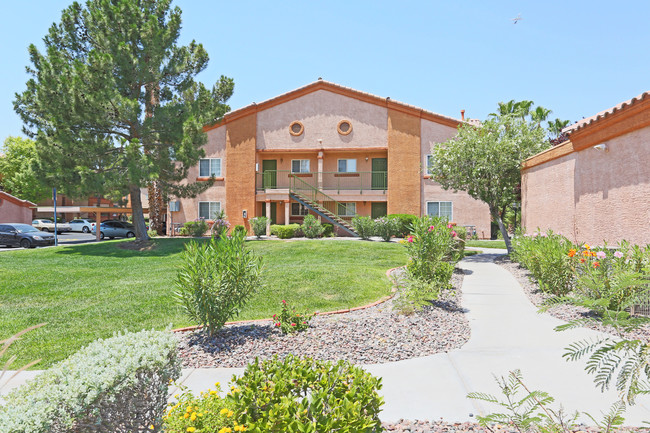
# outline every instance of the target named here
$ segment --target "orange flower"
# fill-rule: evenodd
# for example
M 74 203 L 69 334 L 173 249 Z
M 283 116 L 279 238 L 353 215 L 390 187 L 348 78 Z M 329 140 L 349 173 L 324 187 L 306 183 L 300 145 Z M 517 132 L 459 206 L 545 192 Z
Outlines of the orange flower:
M 591 255 L 590 251 L 586 250 L 585 249 L 582 253 L 583 256 L 586 257 L 590 257 Z
M 592 257 L 596 257 L 597 255 L 597 253 L 593 251 L 592 250 L 591 255 Z
M 584 248 L 587 250 L 591 249 L 589 248 L 591 247 L 587 244 L 584 244 Z
M 585 261 L 584 257 L 583 259 L 582 257 L 580 260 L 581 263 L 584 263 Z
M 574 257 L 577 251 L 575 250 L 577 249 L 570 249 L 569 253 L 568 251 L 568 256 L 570 257 Z
M 594 268 L 598 268 L 600 266 L 599 261 L 598 263 L 597 261 L 593 263 L 593 266 Z

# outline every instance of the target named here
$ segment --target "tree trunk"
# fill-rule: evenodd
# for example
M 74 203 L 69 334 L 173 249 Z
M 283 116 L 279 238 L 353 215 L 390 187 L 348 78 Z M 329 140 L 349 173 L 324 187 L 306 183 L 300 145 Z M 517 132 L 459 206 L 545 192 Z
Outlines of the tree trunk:
M 146 228 L 143 212 L 140 189 L 137 185 L 130 184 L 129 188 L 133 221 L 135 228 L 136 240 L 147 240 L 149 239 Z
M 495 207 L 490 206 L 490 212 L 494 220 L 498 223 L 500 231 L 506 245 L 507 252 L 509 255 L 512 251 L 511 243 L 507 229 L 504 224 L 501 216 L 498 211 Z
M 163 204 L 161 191 L 158 181 L 151 181 L 148 187 L 149 196 L 149 215 L 150 229 L 156 230 L 159 235 L 164 235 L 162 224 L 163 212 L 162 214 Z

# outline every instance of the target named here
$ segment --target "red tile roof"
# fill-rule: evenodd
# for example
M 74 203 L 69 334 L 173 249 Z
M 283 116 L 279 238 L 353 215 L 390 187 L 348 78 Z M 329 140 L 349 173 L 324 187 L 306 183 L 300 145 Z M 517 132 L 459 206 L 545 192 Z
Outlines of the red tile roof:
M 564 132 L 570 135 L 574 132 L 584 129 L 612 115 L 625 110 L 650 96 L 650 90 L 635 97 L 620 103 L 615 106 L 600 112 L 593 116 L 581 120 L 570 126 L 563 129 Z

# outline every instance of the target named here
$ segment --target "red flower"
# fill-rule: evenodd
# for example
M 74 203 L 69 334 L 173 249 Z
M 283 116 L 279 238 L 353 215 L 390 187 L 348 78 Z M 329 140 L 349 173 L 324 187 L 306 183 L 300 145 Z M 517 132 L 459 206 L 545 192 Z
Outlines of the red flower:
M 275 325 L 276 327 L 280 327 L 282 325 L 280 323 L 276 323 Z
M 600 265 L 600 263 L 596 261 L 593 263 L 593 267 L 596 268 L 598 268 Z
M 283 302 L 281 303 L 286 304 L 286 301 L 284 300 L 281 301 Z
M 303 321 L 302 324 L 307 324 L 307 322 L 305 321 Z
M 585 261 L 584 257 L 583 259 L 582 257 L 580 260 L 581 263 L 584 263 Z
M 296 323 L 291 323 L 291 326 L 294 327 L 296 326 Z

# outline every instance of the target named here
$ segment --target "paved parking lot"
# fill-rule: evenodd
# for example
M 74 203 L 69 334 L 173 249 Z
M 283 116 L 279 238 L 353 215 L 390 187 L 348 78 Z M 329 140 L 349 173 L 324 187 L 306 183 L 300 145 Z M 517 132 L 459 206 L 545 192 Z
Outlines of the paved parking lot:
M 61 233 L 63 234 L 58 235 L 58 241 L 59 245 L 72 244 L 78 244 L 92 242 L 96 241 L 96 235 L 88 233 L 90 234 L 74 232 Z M 0 252 L 5 251 L 10 251 L 19 249 L 23 248 L 16 247 L 12 247 L 0 246 Z M 47 247 L 36 247 L 39 248 L 49 248 Z

